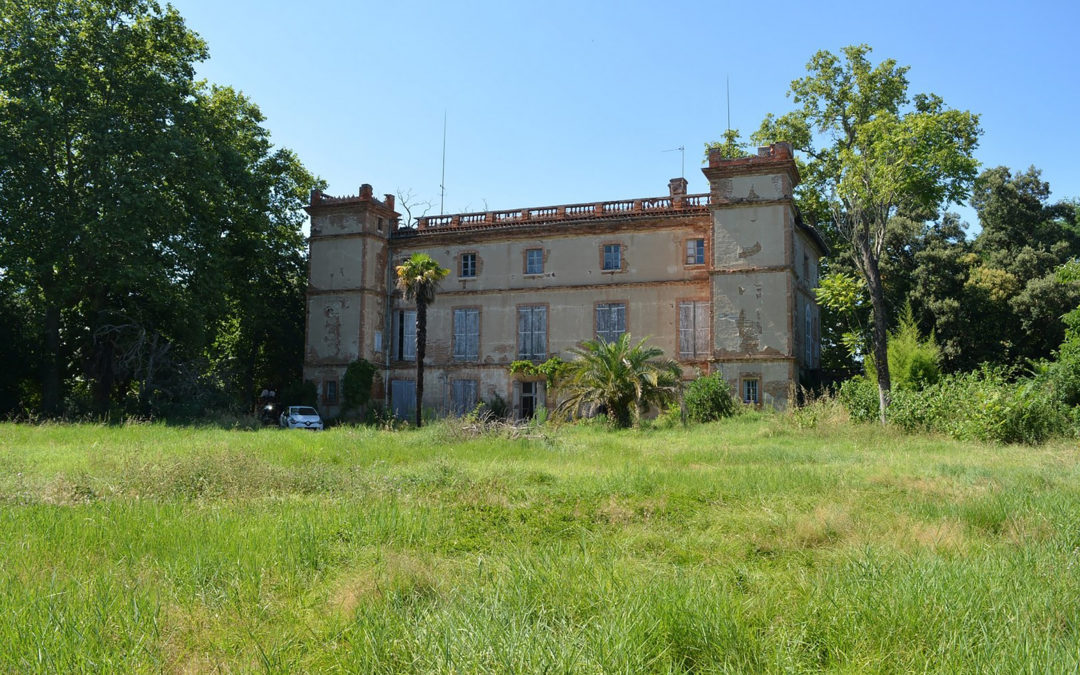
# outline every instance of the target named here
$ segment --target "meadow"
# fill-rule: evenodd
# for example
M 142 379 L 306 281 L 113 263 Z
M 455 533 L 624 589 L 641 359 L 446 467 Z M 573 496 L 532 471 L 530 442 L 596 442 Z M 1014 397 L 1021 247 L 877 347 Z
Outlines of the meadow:
M 250 672 L 735 672 L 808 671 L 1065 672 L 1080 669 L 1080 451 L 1074 441 L 1034 447 L 977 444 L 838 422 L 802 429 L 787 416 L 749 414 L 711 425 L 613 432 L 593 426 L 532 429 L 521 437 L 468 433 L 452 421 L 400 432 L 341 427 L 320 433 L 134 425 L 0 425 L 0 672 Z

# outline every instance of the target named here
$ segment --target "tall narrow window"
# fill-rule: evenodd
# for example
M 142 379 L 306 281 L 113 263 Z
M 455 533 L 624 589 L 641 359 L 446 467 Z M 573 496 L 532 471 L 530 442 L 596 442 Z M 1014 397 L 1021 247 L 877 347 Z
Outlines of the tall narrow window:
M 460 257 L 460 272 L 459 277 L 468 278 L 476 277 L 477 265 L 477 258 L 476 253 L 463 253 Z
M 596 333 L 598 339 L 608 342 L 616 342 L 626 331 L 626 303 L 608 303 L 596 305 Z
M 805 331 L 804 335 L 805 357 L 805 367 L 809 368 L 812 367 L 813 349 L 812 318 L 810 303 L 806 303 L 805 308 Z
M 535 414 L 537 405 L 538 391 L 538 383 L 530 381 L 526 382 L 521 382 L 520 386 L 519 405 L 521 417 L 524 419 L 531 419 Z
M 453 316 L 453 359 L 458 360 L 474 361 L 478 359 L 479 329 L 479 309 L 473 308 L 455 309 Z
M 518 308 L 518 358 L 525 360 L 546 360 L 547 326 L 546 318 L 547 306 L 524 306 Z
M 542 249 L 526 249 L 526 274 L 543 274 L 543 253 Z
M 397 313 L 397 324 L 395 334 L 396 338 L 395 355 L 398 360 L 416 360 L 416 310 L 402 310 Z
M 325 394 L 324 398 L 327 405 L 336 405 L 338 401 L 338 382 L 335 380 L 327 380 L 325 383 Z
M 603 261 L 602 270 L 609 271 L 621 270 L 621 244 L 605 244 L 603 248 Z
M 678 303 L 679 337 L 679 359 L 695 359 L 706 358 L 710 352 L 709 343 L 709 303 L 705 301 L 682 301 Z
M 691 239 L 686 241 L 686 265 L 701 265 L 705 263 L 705 241 L 702 237 L 695 239 Z
M 760 378 L 746 378 L 742 380 L 742 398 L 744 403 L 756 405 L 760 403 L 760 394 L 759 390 Z
M 472 379 L 470 380 L 452 380 L 451 400 L 454 414 L 461 416 L 471 412 L 476 406 L 478 401 L 477 392 L 477 380 Z

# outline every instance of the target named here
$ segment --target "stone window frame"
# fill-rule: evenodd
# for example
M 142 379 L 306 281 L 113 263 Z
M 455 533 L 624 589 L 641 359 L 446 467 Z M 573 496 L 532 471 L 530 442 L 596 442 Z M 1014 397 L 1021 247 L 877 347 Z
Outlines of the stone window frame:
M 709 247 L 707 237 L 703 236 L 686 237 L 683 241 L 683 253 L 684 267 L 691 267 L 696 268 L 705 267 L 709 258 Z M 702 242 L 701 246 L 702 258 L 702 262 L 690 262 L 689 246 L 691 242 L 698 242 Z
M 323 394 L 322 398 L 325 405 L 338 405 L 339 401 L 339 382 L 335 379 L 325 379 L 323 382 Z
M 523 303 L 515 305 L 514 320 L 515 348 L 514 352 L 517 359 L 539 361 L 545 360 L 550 357 L 550 337 L 551 315 L 549 303 Z M 542 306 L 545 310 L 544 343 L 544 353 L 542 358 L 537 358 L 533 356 L 526 357 L 521 354 L 520 332 L 517 327 L 521 309 L 529 308 L 538 308 Z
M 710 297 L 703 295 L 696 295 L 698 296 L 680 297 L 675 298 L 675 348 L 676 360 L 684 362 L 699 362 L 706 361 L 711 357 L 712 350 L 713 308 Z M 706 329 L 707 333 L 705 350 L 703 354 L 698 353 L 695 333 L 693 355 L 689 357 L 684 356 L 680 349 L 680 335 L 682 328 L 680 322 L 680 306 L 684 303 L 703 303 L 707 305 L 708 309 L 706 321 Z
M 535 246 L 526 248 L 522 252 L 523 268 L 523 275 L 531 277 L 543 276 L 548 256 L 547 250 L 542 247 Z M 530 272 L 528 264 L 529 262 L 529 253 L 532 251 L 540 251 L 540 272 Z
M 629 330 L 630 320 L 630 302 L 627 300 L 602 300 L 600 301 L 594 301 L 592 314 L 593 324 L 592 339 L 600 340 L 600 336 L 598 331 L 599 325 L 599 317 L 598 313 L 601 306 L 616 306 L 621 305 L 623 308 L 623 317 L 624 321 L 623 334 L 630 332 Z
M 621 241 L 604 241 L 600 243 L 598 251 L 600 271 L 605 274 L 615 274 L 623 272 L 627 269 L 626 251 L 627 247 L 625 243 Z M 606 258 L 606 252 L 607 248 L 613 246 L 618 246 L 619 268 L 605 268 Z
M 455 266 L 457 274 L 457 278 L 461 280 L 471 280 L 476 279 L 480 276 L 482 269 L 482 260 L 477 250 L 464 250 L 459 252 L 455 258 Z M 464 270 L 465 256 L 473 256 L 473 273 L 470 277 L 463 274 Z
M 483 316 L 482 306 L 478 305 L 451 306 L 451 360 L 457 362 L 479 362 L 481 349 L 482 335 Z M 475 357 L 456 358 L 456 353 L 457 333 L 454 326 L 456 312 L 460 310 L 475 310 L 477 313 L 477 336 L 476 345 L 477 349 Z

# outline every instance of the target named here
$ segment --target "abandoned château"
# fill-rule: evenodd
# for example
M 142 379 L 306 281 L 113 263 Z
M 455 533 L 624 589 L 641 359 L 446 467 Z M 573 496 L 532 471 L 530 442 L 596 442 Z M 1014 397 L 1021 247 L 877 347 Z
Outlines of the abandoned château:
M 379 201 L 366 183 L 355 197 L 332 197 L 313 190 L 308 208 L 311 221 L 304 378 L 315 383 L 326 415 L 335 416 L 340 410 L 341 380 L 349 363 L 361 357 L 378 365 L 377 391 L 399 416 L 409 416 L 415 400 L 415 308 L 395 290 L 394 267 L 415 252 L 425 252 L 450 271 L 429 310 L 424 405 L 444 414 L 470 411 L 478 401 L 502 397 L 517 417 L 528 417 L 547 400 L 543 380 L 510 374 L 508 367 L 516 359 L 544 361 L 593 338 L 615 339 L 626 331 L 659 347 L 683 366 L 684 377 L 719 371 L 744 402 L 785 407 L 801 378 L 809 378 L 820 365 L 819 311 L 814 295 L 820 259 L 828 250 L 819 233 L 803 222 L 792 198 L 799 176 L 790 146 L 779 142 L 744 158 L 726 159 L 713 151 L 704 170 L 710 192 L 690 195 L 684 177 L 670 180 L 668 196 L 426 217 L 402 224 L 392 194 Z

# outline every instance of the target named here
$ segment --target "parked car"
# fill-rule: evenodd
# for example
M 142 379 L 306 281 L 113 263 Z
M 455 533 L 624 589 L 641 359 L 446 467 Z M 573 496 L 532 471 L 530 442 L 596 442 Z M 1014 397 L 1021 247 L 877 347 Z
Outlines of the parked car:
M 280 427 L 289 429 L 323 430 L 323 423 L 318 413 L 314 408 L 307 406 L 288 406 L 281 415 L 280 420 Z

